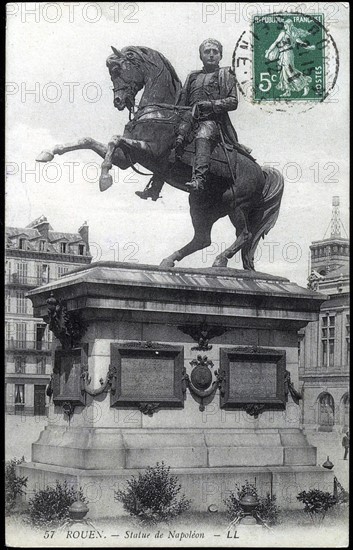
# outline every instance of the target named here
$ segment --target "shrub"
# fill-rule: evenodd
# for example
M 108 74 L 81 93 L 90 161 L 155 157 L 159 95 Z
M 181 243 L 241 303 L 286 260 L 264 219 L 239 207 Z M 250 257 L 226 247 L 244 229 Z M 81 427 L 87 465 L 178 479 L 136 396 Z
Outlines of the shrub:
M 5 511 L 9 514 L 13 512 L 15 507 L 16 503 L 17 496 L 24 494 L 24 489 L 27 485 L 28 478 L 19 476 L 16 473 L 16 466 L 24 462 L 24 456 L 20 459 L 15 458 L 5 463 Z
M 337 504 L 338 500 L 335 496 L 328 492 L 325 492 L 317 489 L 313 489 L 309 491 L 302 491 L 297 495 L 297 499 L 304 503 L 304 512 L 309 514 L 311 520 L 315 523 L 321 523 L 324 519 L 328 510 Z
M 276 503 L 276 496 L 274 495 L 271 497 L 269 493 L 264 497 L 259 497 L 255 485 L 250 483 L 246 480 L 244 485 L 237 487 L 235 492 L 231 492 L 229 496 L 224 501 L 227 511 L 228 516 L 233 520 L 235 520 L 239 518 L 243 511 L 240 502 L 245 495 L 252 495 L 257 499 L 258 503 L 254 510 L 254 515 L 259 517 L 259 519 L 269 526 L 278 523 L 279 510 L 280 510 Z
M 186 499 L 185 495 L 178 496 L 181 489 L 177 476 L 170 474 L 170 467 L 162 463 L 157 462 L 156 466 L 147 468 L 143 474 L 139 473 L 137 479 L 134 475 L 127 483 L 127 489 L 115 491 L 115 500 L 122 502 L 125 510 L 132 516 L 139 520 L 142 524 L 151 525 L 161 522 L 168 522 L 189 509 L 191 500 Z
M 54 527 L 59 525 L 69 518 L 69 508 L 76 500 L 80 500 L 86 502 L 82 489 L 75 490 L 73 487 L 69 487 L 66 481 L 62 484 L 57 479 L 55 487 L 48 486 L 43 490 L 37 491 L 33 497 L 29 501 L 29 520 L 31 524 L 37 527 Z

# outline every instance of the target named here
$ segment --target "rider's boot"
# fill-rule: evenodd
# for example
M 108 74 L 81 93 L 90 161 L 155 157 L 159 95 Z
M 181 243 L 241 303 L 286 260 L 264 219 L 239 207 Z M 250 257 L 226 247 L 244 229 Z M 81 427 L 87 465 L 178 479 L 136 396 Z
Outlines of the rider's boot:
M 211 141 L 205 138 L 197 138 L 195 141 L 195 145 L 196 149 L 195 154 L 193 176 L 191 181 L 185 184 L 187 188 L 190 192 L 203 192 L 205 189 L 207 176 L 209 169 L 212 148 Z
M 160 193 L 162 188 L 164 184 L 164 180 L 157 176 L 153 176 L 143 191 L 135 191 L 135 194 L 141 198 L 141 199 L 146 200 L 150 197 L 153 201 L 157 201 L 160 197 Z
M 181 157 L 183 153 L 185 136 L 181 134 L 179 134 L 176 139 L 175 146 L 175 154 L 177 158 L 179 158 Z

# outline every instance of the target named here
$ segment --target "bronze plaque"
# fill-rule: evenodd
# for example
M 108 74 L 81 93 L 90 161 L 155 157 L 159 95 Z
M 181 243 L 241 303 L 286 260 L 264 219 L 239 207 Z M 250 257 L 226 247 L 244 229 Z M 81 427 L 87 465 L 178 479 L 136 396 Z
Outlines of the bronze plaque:
M 223 374 L 223 379 L 221 395 L 221 408 L 241 408 L 245 406 L 263 404 L 266 409 L 285 409 L 285 391 L 284 387 L 285 367 L 285 352 L 266 348 L 236 348 L 221 349 L 221 370 Z
M 169 398 L 174 387 L 174 358 L 170 357 L 156 356 L 152 354 L 145 354 L 141 356 L 123 356 L 121 360 L 121 397 L 135 397 L 137 387 L 141 396 L 151 397 L 151 388 L 153 388 L 153 398 Z
M 129 407 L 138 406 L 142 403 L 159 403 L 159 408 L 166 407 L 182 407 L 184 398 L 182 388 L 183 365 L 184 361 L 182 347 L 148 343 L 111 344 L 111 361 L 115 371 L 115 380 L 111 393 L 111 406 Z
M 229 397 L 236 399 L 261 399 L 264 397 L 268 399 L 277 397 L 277 367 L 276 363 L 271 363 L 248 361 L 242 362 L 230 362 L 229 369 Z
M 81 375 L 86 364 L 87 366 L 87 356 L 88 346 L 86 343 L 83 347 L 66 350 L 60 349 L 55 349 L 55 354 L 53 374 L 53 400 L 55 404 L 63 404 L 65 401 L 73 404 L 84 404 L 84 397 L 81 390 Z

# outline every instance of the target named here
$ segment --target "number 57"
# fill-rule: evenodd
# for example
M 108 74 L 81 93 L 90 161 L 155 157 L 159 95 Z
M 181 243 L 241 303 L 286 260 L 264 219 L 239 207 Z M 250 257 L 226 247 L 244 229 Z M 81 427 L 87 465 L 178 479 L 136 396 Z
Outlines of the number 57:
M 272 85 L 272 82 L 275 82 L 277 78 L 277 75 L 272 75 L 271 77 L 270 73 L 260 73 L 260 80 L 259 89 L 263 92 L 267 92 L 271 89 Z

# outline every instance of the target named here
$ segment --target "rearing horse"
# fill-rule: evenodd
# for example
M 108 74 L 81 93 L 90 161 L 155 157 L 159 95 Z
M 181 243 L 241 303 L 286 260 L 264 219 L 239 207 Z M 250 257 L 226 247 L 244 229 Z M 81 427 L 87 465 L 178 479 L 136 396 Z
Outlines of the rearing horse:
M 112 178 L 109 172 L 113 164 L 124 170 L 137 162 L 172 186 L 187 192 L 185 183 L 190 180 L 192 168 L 192 153 L 186 151 L 180 159 L 171 158 L 170 152 L 175 145 L 175 130 L 183 110 L 175 105 L 181 88 L 181 83 L 172 65 L 162 54 L 149 48 L 129 46 L 119 51 L 113 48 L 113 54 L 108 57 L 107 64 L 114 87 L 114 106 L 121 111 L 126 107 L 130 112 L 130 122 L 126 125 L 122 136 L 114 136 L 106 146 L 90 138 L 85 138 L 75 143 L 55 146 L 52 150 L 43 151 L 36 160 L 47 163 L 56 155 L 79 149 L 91 149 L 103 158 L 100 186 L 102 192 L 112 185 Z M 254 254 L 260 238 L 265 236 L 276 222 L 283 192 L 283 176 L 273 168 L 261 168 L 255 161 L 233 150 L 228 153 L 232 163 L 235 180 L 233 181 L 229 166 L 224 159 L 212 157 L 210 169 L 210 192 L 201 194 L 190 194 L 189 200 L 191 217 L 194 229 L 194 237 L 189 243 L 160 262 L 162 267 L 174 267 L 175 262 L 211 244 L 211 230 L 216 220 L 228 215 L 236 230 L 236 241 L 216 258 L 212 266 L 225 267 L 230 259 L 240 250 L 244 269 L 254 269 Z M 136 94 L 144 88 L 137 112 L 133 113 Z

